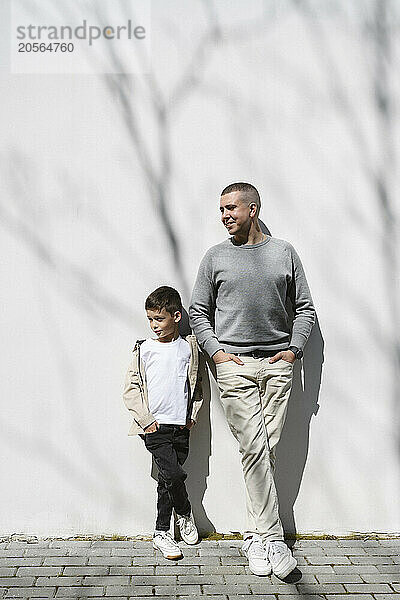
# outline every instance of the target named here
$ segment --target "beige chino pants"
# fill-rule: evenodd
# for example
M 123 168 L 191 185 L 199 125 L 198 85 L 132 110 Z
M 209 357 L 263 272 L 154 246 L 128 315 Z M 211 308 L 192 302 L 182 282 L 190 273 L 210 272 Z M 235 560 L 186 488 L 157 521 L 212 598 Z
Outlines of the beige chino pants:
M 239 444 L 246 490 L 247 518 L 247 529 L 243 537 L 257 533 L 265 540 L 284 540 L 284 534 L 279 515 L 278 501 L 274 479 L 275 448 L 280 438 L 287 411 L 287 405 L 292 385 L 293 365 L 282 359 L 274 363 L 269 363 L 269 358 L 254 358 L 250 356 L 239 356 L 245 365 L 239 365 L 232 361 L 225 362 L 217 365 L 217 380 L 221 401 L 230 429 Z

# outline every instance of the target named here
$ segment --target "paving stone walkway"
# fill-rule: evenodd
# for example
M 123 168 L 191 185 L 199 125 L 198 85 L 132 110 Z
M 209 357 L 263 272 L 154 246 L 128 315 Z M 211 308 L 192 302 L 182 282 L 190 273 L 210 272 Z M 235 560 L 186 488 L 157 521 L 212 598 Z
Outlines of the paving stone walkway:
M 298 568 L 285 583 L 272 576 L 260 578 L 251 574 L 246 566 L 246 560 L 240 553 L 241 541 L 203 541 L 193 548 L 183 545 L 184 557 L 181 561 L 169 561 L 154 552 L 150 541 L 40 541 L 33 543 L 18 541 L 7 541 L 0 543 L 0 598 L 75 598 L 131 598 L 149 600 L 149 597 L 186 599 L 200 597 L 223 600 L 294 600 L 294 596 L 316 600 L 320 598 L 331 600 L 400 600 L 400 539 L 381 540 L 302 540 L 295 543 L 293 550 L 298 562 Z

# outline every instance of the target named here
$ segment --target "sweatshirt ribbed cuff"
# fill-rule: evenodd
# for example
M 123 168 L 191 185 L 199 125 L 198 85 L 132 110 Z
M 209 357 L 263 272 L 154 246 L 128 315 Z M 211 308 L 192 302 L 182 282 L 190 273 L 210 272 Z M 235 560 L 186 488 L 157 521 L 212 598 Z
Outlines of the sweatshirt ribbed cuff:
M 136 419 L 136 421 L 143 430 L 150 425 L 155 422 L 155 418 L 149 411 L 149 413 L 140 418 Z
M 217 352 L 222 349 L 221 345 L 217 339 L 216 337 L 212 338 L 211 338 L 205 342 L 204 341 L 203 347 L 206 353 L 211 357 Z
M 303 334 L 295 333 L 294 332 L 291 339 L 288 347 L 290 346 L 294 346 L 298 348 L 299 349 L 303 350 L 306 343 L 307 339 Z

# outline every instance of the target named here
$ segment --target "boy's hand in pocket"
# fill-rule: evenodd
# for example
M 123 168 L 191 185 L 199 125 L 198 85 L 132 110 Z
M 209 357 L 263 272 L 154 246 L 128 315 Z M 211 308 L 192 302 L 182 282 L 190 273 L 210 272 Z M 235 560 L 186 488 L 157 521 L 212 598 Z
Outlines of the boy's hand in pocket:
M 159 426 L 158 422 L 156 421 L 155 420 L 152 424 L 145 428 L 145 433 L 152 433 L 158 430 Z

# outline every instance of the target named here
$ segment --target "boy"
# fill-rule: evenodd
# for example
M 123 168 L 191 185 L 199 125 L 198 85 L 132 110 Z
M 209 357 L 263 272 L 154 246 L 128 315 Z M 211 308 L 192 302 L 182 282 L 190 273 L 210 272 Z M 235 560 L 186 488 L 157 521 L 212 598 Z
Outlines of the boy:
M 166 558 L 176 559 L 182 556 L 180 548 L 169 532 L 172 508 L 176 514 L 181 537 L 188 545 L 197 543 L 198 537 L 185 484 L 186 474 L 182 467 L 188 455 L 190 430 L 195 422 L 202 403 L 201 379 L 198 373 L 199 356 L 196 338 L 192 334 L 183 339 L 179 334 L 179 322 L 182 316 L 182 305 L 179 293 L 171 287 L 161 286 L 151 293 L 144 303 L 150 326 L 156 337 L 136 342 L 133 352 L 133 359 L 126 376 L 123 398 L 127 408 L 133 413 L 134 421 L 128 435 L 140 434 L 146 447 L 153 456 L 158 468 L 157 515 L 153 544 Z

